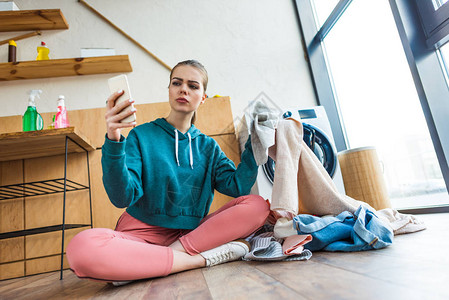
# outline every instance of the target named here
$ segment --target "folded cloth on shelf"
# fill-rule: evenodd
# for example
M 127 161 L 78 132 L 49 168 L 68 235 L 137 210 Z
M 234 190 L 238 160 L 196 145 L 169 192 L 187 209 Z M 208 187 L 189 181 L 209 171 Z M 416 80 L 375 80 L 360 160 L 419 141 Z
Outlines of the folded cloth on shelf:
M 304 245 L 311 241 L 311 235 L 298 235 L 292 236 L 285 240 L 281 239 L 275 238 L 273 232 L 265 232 L 254 236 L 249 239 L 251 246 L 251 251 L 243 257 L 244 260 L 275 261 L 307 260 L 311 258 L 312 254 L 310 250 L 304 249 Z
M 310 234 L 314 239 L 304 247 L 312 251 L 322 250 L 331 251 L 360 251 L 384 248 L 392 244 L 394 235 L 391 228 L 371 211 L 361 205 L 353 214 L 347 211 L 341 213 L 334 217 L 323 217 L 323 218 L 305 214 L 301 214 L 294 217 L 293 222 L 298 234 Z
M 267 153 L 276 163 L 276 170 L 274 178 L 271 201 L 271 209 L 275 218 L 287 217 L 291 218 L 299 213 L 322 216 L 327 215 L 337 215 L 345 211 L 353 213 L 362 205 L 371 211 L 376 213 L 381 219 L 389 224 L 396 234 L 408 233 L 426 229 L 425 224 L 412 215 L 402 214 L 393 209 L 381 210 L 377 211 L 368 204 L 339 193 L 333 181 L 319 160 L 303 140 L 303 127 L 301 122 L 292 118 L 279 120 L 275 125 L 275 144 L 271 147 L 269 143 L 259 143 L 257 139 L 251 140 L 253 149 L 259 149 L 260 153 Z M 258 103 L 252 112 L 257 120 L 257 111 L 267 112 L 263 103 Z M 265 122 L 258 122 L 257 126 L 261 137 L 264 131 Z M 268 122 L 268 132 L 273 133 L 272 123 Z M 250 134 L 254 137 L 256 124 Z

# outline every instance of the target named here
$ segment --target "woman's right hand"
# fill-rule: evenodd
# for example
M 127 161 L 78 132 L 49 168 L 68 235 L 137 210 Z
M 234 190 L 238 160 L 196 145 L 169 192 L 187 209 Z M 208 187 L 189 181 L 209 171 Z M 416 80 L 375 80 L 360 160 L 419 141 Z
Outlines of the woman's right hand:
M 134 108 L 130 110 L 125 111 L 125 107 L 126 108 L 134 103 L 134 99 L 129 99 L 129 101 L 123 101 L 115 105 L 116 101 L 119 97 L 123 95 L 124 91 L 122 90 L 114 93 L 110 95 L 107 101 L 105 119 L 106 119 L 107 135 L 108 139 L 115 141 L 120 141 L 121 133 L 121 128 L 131 127 L 135 127 L 137 122 L 125 123 L 121 123 L 120 121 L 125 118 L 135 113 L 136 109 Z

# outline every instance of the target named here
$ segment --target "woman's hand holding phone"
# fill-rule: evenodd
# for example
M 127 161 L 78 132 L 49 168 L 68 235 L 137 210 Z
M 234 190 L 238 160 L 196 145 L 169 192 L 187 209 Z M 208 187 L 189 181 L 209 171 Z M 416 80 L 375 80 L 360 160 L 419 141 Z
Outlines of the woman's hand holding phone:
M 135 121 L 127 123 L 121 121 L 126 118 L 135 114 L 136 109 L 133 107 L 134 99 L 128 99 L 124 101 L 117 101 L 124 93 L 123 89 L 110 95 L 107 101 L 105 118 L 106 120 L 107 133 L 107 137 L 111 140 L 116 141 L 120 141 L 121 131 L 122 128 L 131 127 L 135 127 L 136 123 Z M 129 109 L 130 105 L 133 108 Z
M 127 127 L 134 127 L 136 124 L 136 120 L 135 109 L 133 104 L 134 102 L 132 98 L 126 74 L 122 74 L 117 76 L 113 77 L 108 80 L 108 83 L 111 94 L 107 101 L 107 110 L 105 115 L 107 127 L 107 135 L 110 140 L 120 141 L 121 129 Z

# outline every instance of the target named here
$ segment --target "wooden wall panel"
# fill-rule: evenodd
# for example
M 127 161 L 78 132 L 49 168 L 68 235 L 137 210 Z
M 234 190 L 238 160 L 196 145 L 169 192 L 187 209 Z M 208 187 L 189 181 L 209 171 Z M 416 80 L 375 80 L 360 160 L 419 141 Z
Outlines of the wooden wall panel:
M 222 97 L 220 98 L 210 98 L 206 99 L 205 103 L 198 108 L 197 112 L 197 116 L 195 126 L 199 129 L 205 134 L 211 136 L 225 134 L 231 134 L 235 133 L 234 126 L 234 122 L 231 108 L 230 99 L 229 97 Z
M 16 262 L 4 264 L 0 264 L 0 280 L 8 279 L 12 278 L 21 277 L 25 275 L 24 269 L 24 265 L 25 265 L 24 261 L 18 261 L 20 262 Z
M 12 238 L 1 240 L 0 241 L 0 266 L 2 263 L 18 261 L 24 259 L 24 237 L 15 237 L 17 238 Z
M 52 232 L 34 235 L 26 236 L 26 260 L 31 259 L 39 257 L 53 255 L 57 255 L 61 253 L 62 231 L 55 231 L 57 232 Z M 70 229 L 65 231 L 64 244 L 64 251 L 68 244 L 73 237 L 78 233 L 86 229 L 84 228 L 77 228 L 75 229 Z
M 24 275 L 24 263 L 19 261 L 24 259 L 24 237 L 18 237 L 16 238 L 12 238 L 0 240 L 0 280 L 8 278 L 20 277 Z M 0 201 L 0 233 L 20 230 L 24 229 L 24 198 L 15 198 L 17 199 L 3 200 Z M 15 161 L 0 162 L 0 185 L 18 184 L 22 182 L 23 178 L 23 160 L 17 160 Z
M 99 108 L 95 109 L 79 110 L 69 111 L 68 114 L 69 121 L 71 126 L 74 126 L 80 130 L 91 142 L 96 148 L 100 148 L 104 142 L 104 138 L 106 131 L 105 116 L 106 108 Z
M 22 131 L 22 116 L 8 116 L 6 117 L 0 117 L 0 133 L 6 133 L 13 132 Z
M 60 259 L 60 255 L 54 255 L 56 256 L 45 257 L 28 260 L 26 262 L 26 275 L 31 275 L 49 272 L 55 271 L 59 271 L 61 262 Z M 67 269 L 70 267 L 69 266 L 66 258 L 64 254 L 63 269 Z
M 9 200 L 0 200 L 0 233 L 5 232 L 20 230 L 22 230 L 24 225 L 23 214 L 23 198 L 17 198 Z M 22 160 L 16 160 L 14 161 L 0 162 L 0 185 L 4 185 L 17 184 L 22 183 L 23 177 L 23 164 Z

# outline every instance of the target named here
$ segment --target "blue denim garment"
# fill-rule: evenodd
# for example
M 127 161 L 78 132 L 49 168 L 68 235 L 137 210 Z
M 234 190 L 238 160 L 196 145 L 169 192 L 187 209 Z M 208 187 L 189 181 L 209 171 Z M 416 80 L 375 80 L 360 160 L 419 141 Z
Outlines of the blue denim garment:
M 392 230 L 388 225 L 383 222 L 371 211 L 361 205 L 353 215 L 347 211 L 341 213 L 337 216 L 333 217 L 326 217 L 322 218 L 305 214 L 301 214 L 294 217 L 293 222 L 298 234 L 312 234 L 313 240 L 305 245 L 305 248 L 314 251 L 320 250 L 333 251 L 358 251 L 384 248 L 392 244 L 394 235 Z

